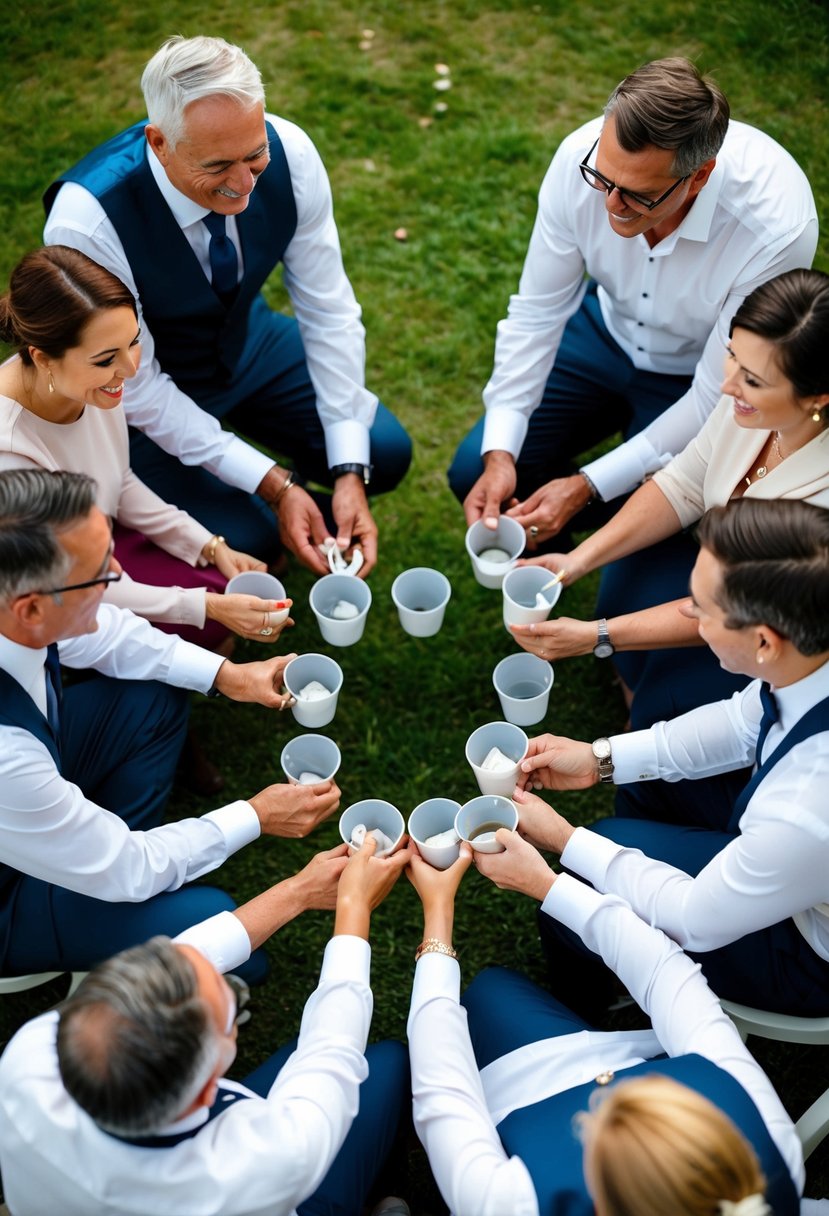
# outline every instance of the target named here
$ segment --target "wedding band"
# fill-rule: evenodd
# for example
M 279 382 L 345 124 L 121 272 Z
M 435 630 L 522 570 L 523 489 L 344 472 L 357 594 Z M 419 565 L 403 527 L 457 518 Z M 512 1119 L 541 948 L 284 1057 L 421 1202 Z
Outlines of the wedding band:
M 539 533 L 539 528 L 535 525 L 531 525 L 529 528 L 529 535 L 533 538 L 537 537 Z
M 274 632 L 274 629 L 271 627 L 262 628 L 259 632 L 260 636 L 267 637 L 271 636 Z

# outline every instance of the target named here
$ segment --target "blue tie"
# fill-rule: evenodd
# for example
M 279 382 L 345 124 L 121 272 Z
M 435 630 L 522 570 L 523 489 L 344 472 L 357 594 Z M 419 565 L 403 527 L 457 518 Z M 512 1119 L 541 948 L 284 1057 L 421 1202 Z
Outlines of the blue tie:
M 45 672 L 45 684 L 47 708 L 47 721 L 56 740 L 60 741 L 60 705 L 62 690 L 60 667 L 57 644 L 53 643 L 47 649 L 47 654 L 44 666 Z
M 238 274 L 238 259 L 236 249 L 231 239 L 227 236 L 225 216 L 212 212 L 202 219 L 210 234 L 209 252 L 212 284 L 216 292 L 225 303 L 229 303 L 236 293 Z
M 779 713 L 777 703 L 768 683 L 763 681 L 760 688 L 760 695 L 763 712 L 757 740 L 755 756 L 758 768 L 762 761 L 762 752 L 769 729 L 779 719 Z

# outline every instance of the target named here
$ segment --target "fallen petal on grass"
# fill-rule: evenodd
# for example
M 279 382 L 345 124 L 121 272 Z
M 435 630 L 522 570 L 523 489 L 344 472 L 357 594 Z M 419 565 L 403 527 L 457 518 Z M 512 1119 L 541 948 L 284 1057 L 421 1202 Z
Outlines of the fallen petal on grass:
M 433 88 L 439 91 L 446 91 L 452 88 L 452 81 L 447 77 L 443 77 L 433 81 Z
M 401 242 L 405 242 L 408 238 L 408 230 L 404 227 L 400 227 L 395 230 L 394 234 L 394 238 Z

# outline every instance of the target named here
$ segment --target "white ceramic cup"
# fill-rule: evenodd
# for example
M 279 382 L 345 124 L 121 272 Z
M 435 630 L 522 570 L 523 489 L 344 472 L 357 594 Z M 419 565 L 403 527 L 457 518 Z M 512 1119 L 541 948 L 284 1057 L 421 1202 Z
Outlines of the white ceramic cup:
M 398 612 L 401 626 L 410 636 L 423 637 L 435 635 L 441 628 L 446 608 L 451 595 L 451 586 L 448 579 L 441 572 L 428 568 L 419 567 L 404 571 L 396 577 L 391 589 L 391 595 Z
M 482 794 L 496 794 L 509 798 L 514 791 L 521 761 L 525 758 L 528 748 L 528 737 L 519 726 L 506 722 L 492 722 L 477 728 L 468 738 L 465 750 L 466 757 L 472 769 Z M 492 747 L 497 747 L 504 755 L 513 761 L 512 767 L 501 771 L 485 769 L 481 767 Z
M 367 830 L 378 828 L 393 842 L 391 848 L 385 850 L 377 849 L 375 857 L 389 856 L 399 847 L 405 828 L 405 824 L 401 812 L 389 802 L 383 800 L 370 798 L 354 803 L 344 811 L 339 820 L 340 833 L 344 842 L 350 845 L 353 831 L 359 824 L 363 824 Z
M 474 574 L 477 581 L 486 588 L 497 589 L 501 587 L 505 574 L 513 567 L 526 546 L 526 534 L 520 524 L 510 516 L 500 515 L 496 529 L 492 530 L 481 520 L 476 521 L 467 531 L 465 541 L 466 548 L 471 560 Z M 508 561 L 496 562 L 480 557 L 481 553 L 493 548 L 504 550 L 508 556 Z
M 551 664 L 530 653 L 511 654 L 500 661 L 493 670 L 493 684 L 498 695 L 505 721 L 521 726 L 534 725 L 541 721 L 547 713 L 549 698 L 554 679 L 554 672 Z
M 514 831 L 518 824 L 518 813 L 514 804 L 507 797 L 485 794 L 469 800 L 458 811 L 455 820 L 455 829 L 460 839 L 469 843 L 473 850 L 484 853 L 494 853 L 504 851 L 504 847 L 491 838 L 487 839 L 488 832 L 482 833 L 483 839 L 475 834 L 483 827 L 496 831 L 500 826 Z
M 359 641 L 363 634 L 372 597 L 368 584 L 363 580 L 345 574 L 329 574 L 322 577 L 312 586 L 309 596 L 309 603 L 316 617 L 323 639 L 333 646 L 349 646 Z M 335 606 L 342 601 L 354 605 L 358 612 L 357 616 L 346 619 L 338 619 L 332 616 Z
M 283 584 L 274 576 L 264 571 L 245 571 L 233 576 L 226 585 L 224 594 L 244 594 L 254 596 L 264 600 L 283 600 L 287 598 Z M 285 608 L 269 612 L 269 625 L 274 628 L 288 618 L 290 609 Z
M 551 610 L 558 600 L 562 589 L 562 584 L 558 582 L 542 591 L 542 589 L 554 576 L 548 569 L 538 566 L 520 566 L 509 570 L 505 576 L 502 583 L 504 624 L 508 631 L 511 624 L 526 625 L 546 620 Z M 540 592 L 547 603 L 545 607 L 536 607 L 536 597 Z
M 333 778 L 339 769 L 341 761 L 341 754 L 337 744 L 326 736 L 317 734 L 308 734 L 298 736 L 287 743 L 281 752 L 281 766 L 290 784 L 311 784 L 300 782 L 300 776 L 304 773 L 314 773 L 321 782 Z
M 285 686 L 296 700 L 291 708 L 295 720 L 304 727 L 318 728 L 332 722 L 336 712 L 338 697 L 343 681 L 343 672 L 334 660 L 324 655 L 312 653 L 297 656 L 286 664 L 283 675 Z M 328 696 L 315 700 L 301 700 L 297 693 L 312 681 L 317 681 L 328 690 Z
M 428 838 L 454 828 L 455 817 L 461 806 L 456 800 L 440 797 L 426 800 L 415 807 L 409 817 L 407 828 L 409 835 L 416 843 L 420 854 L 430 865 L 441 870 L 447 869 L 459 857 L 460 843 L 459 839 L 443 845 L 429 845 L 425 843 Z

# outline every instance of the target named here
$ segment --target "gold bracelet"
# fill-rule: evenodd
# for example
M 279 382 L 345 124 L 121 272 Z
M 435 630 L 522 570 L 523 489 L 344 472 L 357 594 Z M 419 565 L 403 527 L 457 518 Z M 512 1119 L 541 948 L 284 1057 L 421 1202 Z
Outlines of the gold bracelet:
M 207 547 L 206 559 L 205 559 L 208 564 L 215 564 L 215 556 L 218 545 L 226 542 L 224 537 L 218 534 L 213 536 Z
M 274 501 L 274 505 L 278 506 L 287 492 L 295 485 L 294 478 L 294 470 L 289 470 Z
M 436 938 L 428 938 L 423 940 L 418 947 L 415 954 L 415 961 L 417 962 L 423 954 L 431 953 L 435 953 L 447 956 L 453 958 L 457 959 L 457 953 L 452 946 L 447 944 Z

